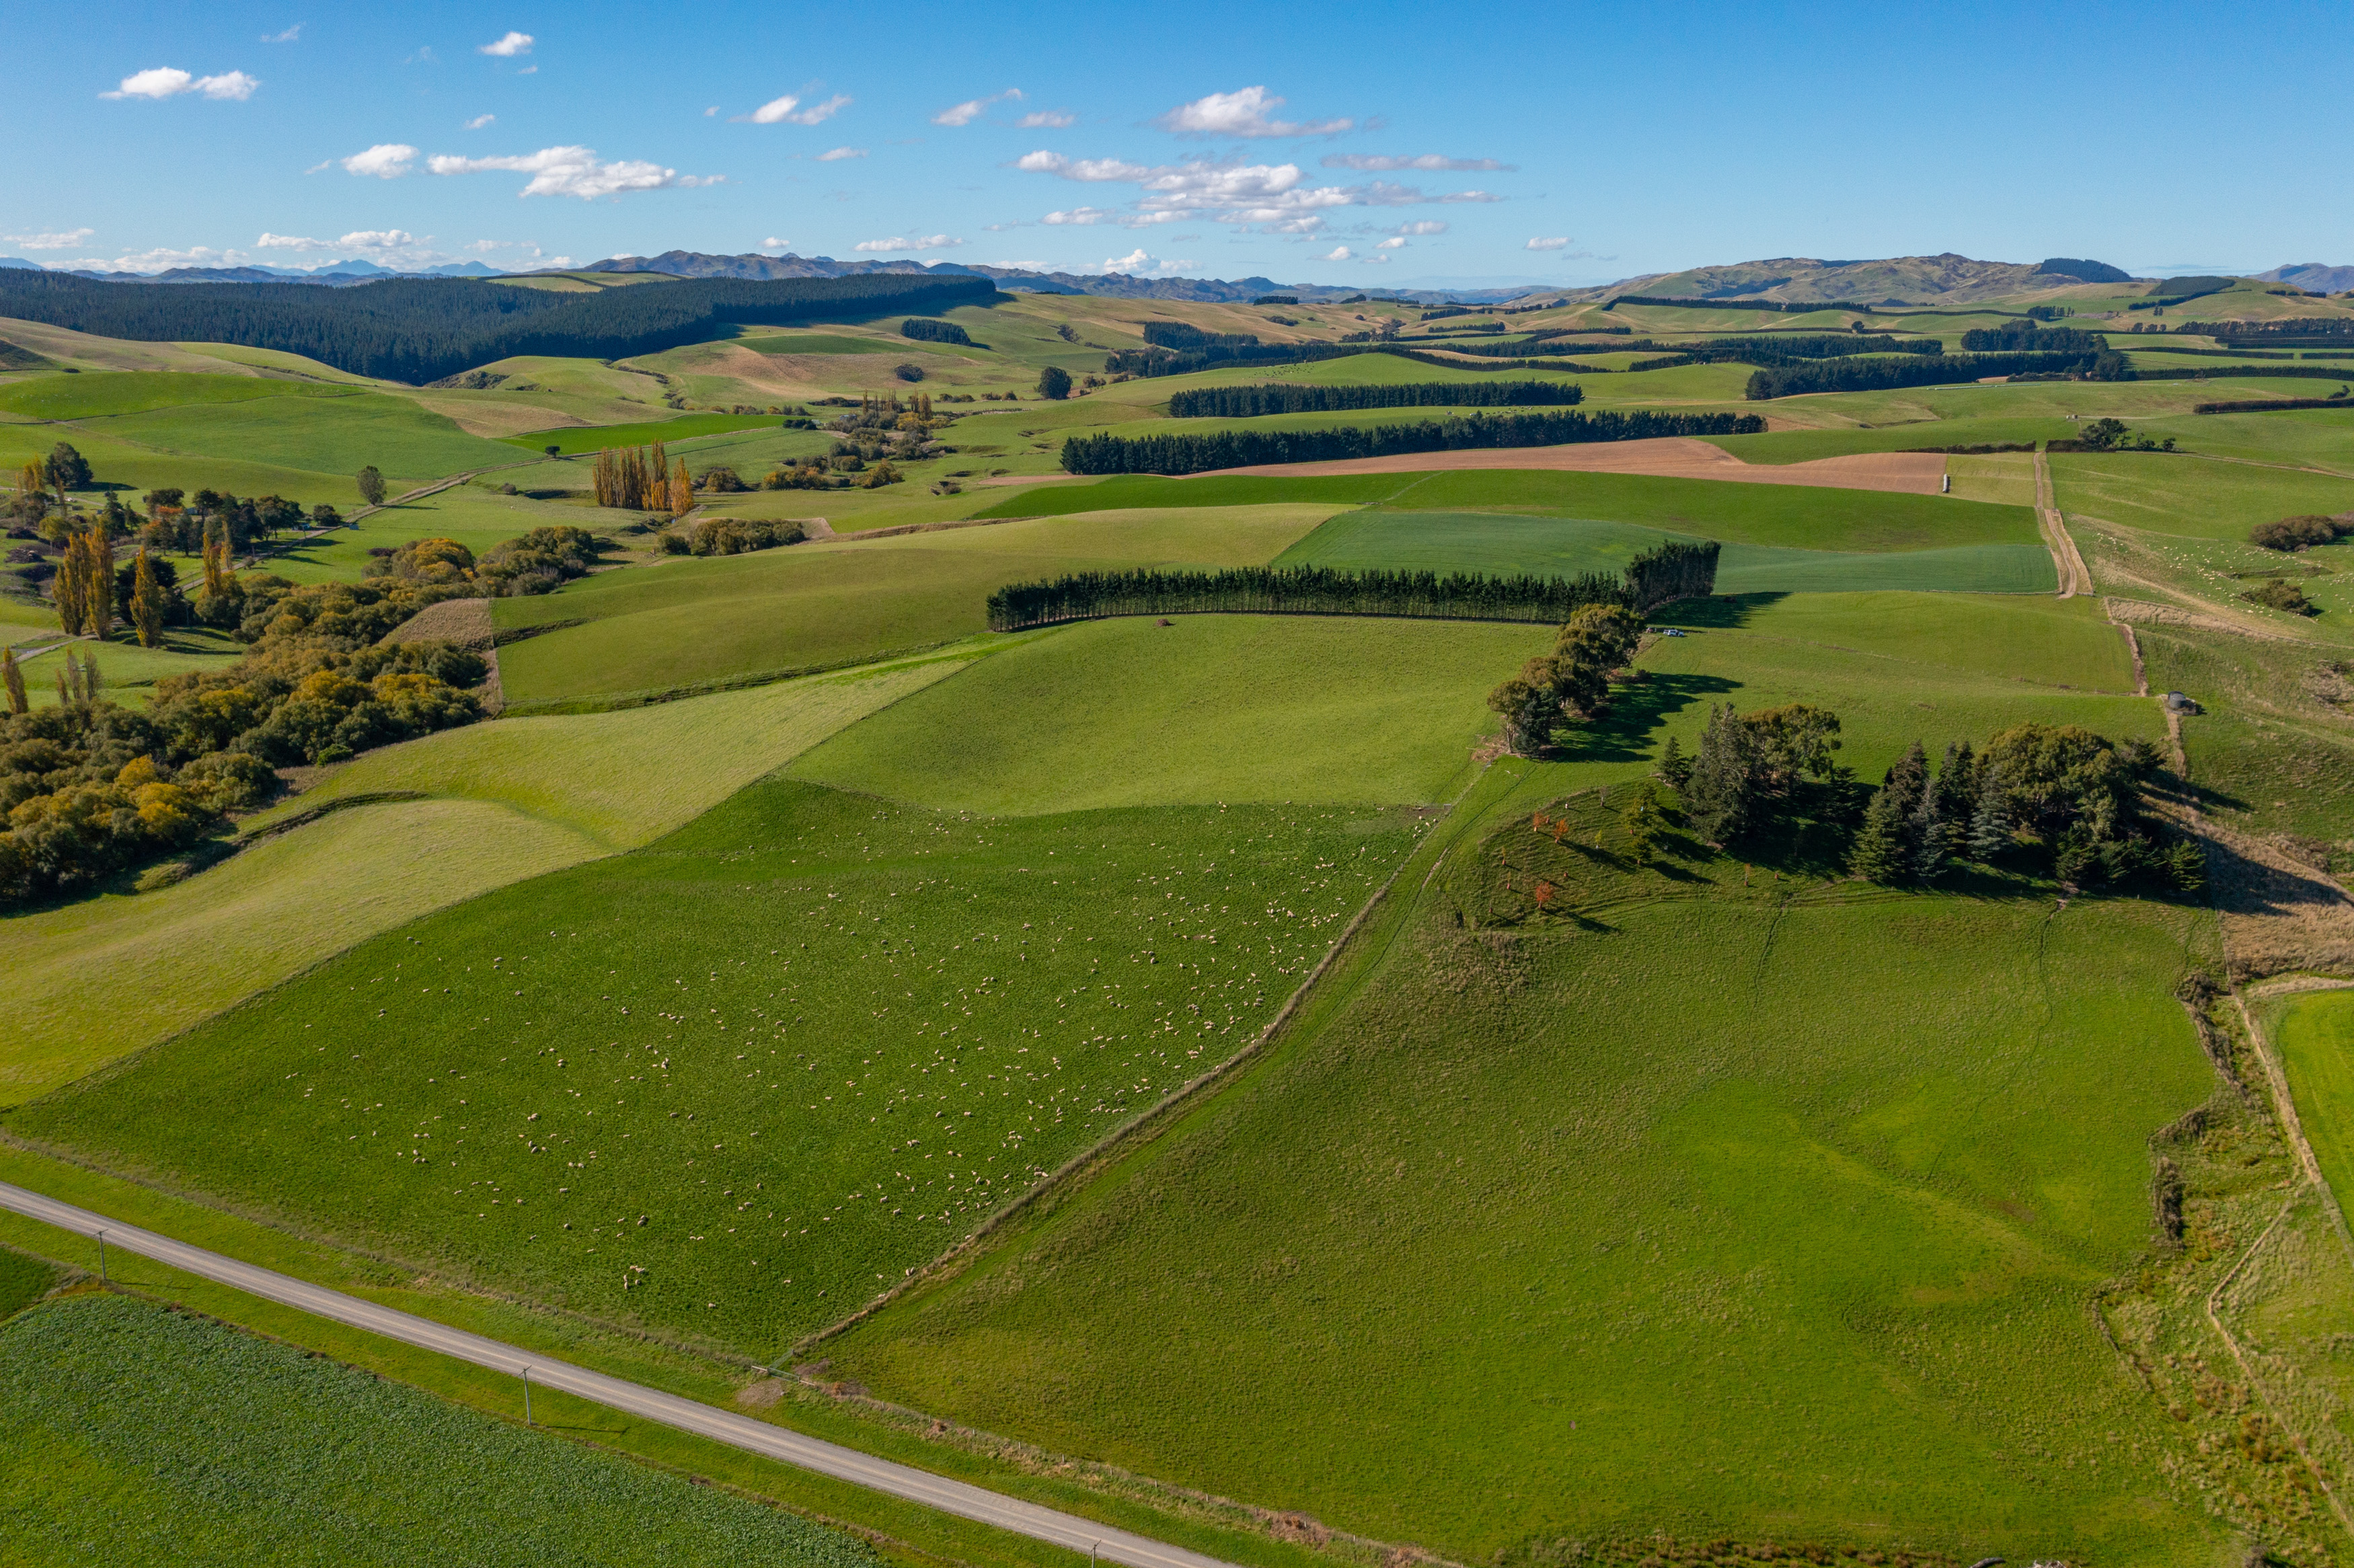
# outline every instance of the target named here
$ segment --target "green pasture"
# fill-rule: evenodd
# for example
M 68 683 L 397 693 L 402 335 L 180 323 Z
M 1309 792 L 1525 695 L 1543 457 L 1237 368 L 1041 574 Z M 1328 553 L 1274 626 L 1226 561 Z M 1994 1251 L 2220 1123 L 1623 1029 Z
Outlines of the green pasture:
M 358 579 L 369 561 L 372 548 L 395 548 L 419 538 L 436 536 L 456 539 L 480 556 L 497 545 L 540 526 L 572 525 L 604 531 L 640 520 L 638 513 L 588 507 L 566 501 L 540 501 L 521 495 L 509 497 L 471 482 L 409 502 L 388 503 L 355 523 L 301 542 L 284 541 L 264 553 L 261 568 L 301 583 Z
M 309 792 L 247 821 L 231 858 L 154 892 L 112 891 L 12 916 L 0 925 L 0 971 L 9 976 L 9 1028 L 0 1039 L 0 1108 L 21 1102 L 191 1025 L 373 935 L 490 889 L 641 844 L 673 830 L 828 735 L 951 671 L 938 663 L 876 675 L 790 683 L 617 714 L 497 720 L 370 752 L 334 770 Z
M 1107 1130 L 1250 1041 L 1415 842 L 1421 817 L 1372 807 L 1167 805 L 1006 819 L 927 810 L 794 781 L 762 782 L 643 851 L 498 890 L 380 937 L 141 1056 L 124 1070 L 19 1109 L 9 1130 L 493 1288 L 770 1357 L 923 1264 Z
M 1511 575 L 1575 576 L 1619 570 L 1635 556 L 1671 539 L 1692 537 L 1628 524 L 1500 514 L 1416 512 L 1369 509 L 1338 514 L 1287 551 L 1276 564 Z M 1728 544 L 1722 553 L 1716 586 L 1723 593 L 1840 591 L 1870 589 L 2020 593 L 2056 592 L 2056 576 L 2048 550 L 2040 545 L 2008 543 L 1881 552 L 1848 552 L 1747 544 Z
M 514 448 L 466 434 L 446 417 L 427 411 L 407 398 L 374 392 L 345 392 L 327 397 L 273 397 L 233 403 L 199 403 L 83 420 L 73 428 L 169 459 L 260 463 L 318 473 L 348 475 L 371 463 L 395 482 L 429 480 L 460 471 L 502 465 L 517 461 Z M 118 477 L 91 459 L 101 480 Z M 49 439 L 72 439 L 61 432 Z
M 2150 1245 L 2148 1134 L 2209 1097 L 2215 1079 L 2169 991 L 2189 961 L 2211 959 L 2211 927 L 2200 911 L 2116 899 L 2053 900 L 1997 883 L 1956 895 L 1861 892 L 1805 867 L 1778 876 L 1679 840 L 1655 870 L 1633 870 L 1613 812 L 1575 804 L 1567 842 L 1530 829 L 1523 789 L 1446 864 L 1394 945 L 1326 1028 L 1293 1037 L 1251 1075 L 946 1282 L 899 1303 L 827 1347 L 836 1372 L 927 1413 L 1469 1562 L 1547 1552 L 1558 1540 L 1732 1537 L 2150 1565 L 2200 1559 L 2221 1529 L 2153 1481 L 2176 1440 L 2084 1306 Z M 1539 880 L 1563 912 L 1532 918 Z
M 907 699 L 803 758 L 790 770 L 795 778 L 948 810 L 1022 814 L 1179 802 L 1437 802 L 1449 798 L 1492 720 L 1485 693 L 1550 643 L 1550 628 L 1521 624 L 1353 618 L 1199 615 L 1109 620 L 1075 625 L 981 661 L 930 693 Z
M 129 371 L 37 377 L 0 389 L 0 412 L 44 419 L 67 420 L 140 413 L 189 405 L 240 403 L 277 397 L 337 397 L 355 395 L 353 387 L 262 376 L 161 371 Z
M 65 1271 L 48 1261 L 0 1245 L 0 1322 L 35 1303 L 64 1281 Z
M 547 446 L 556 446 L 563 456 L 590 454 L 601 449 L 638 446 L 658 441 L 668 442 L 779 426 L 779 416 L 688 412 L 673 418 L 610 425 L 569 426 L 502 438 L 502 444 L 534 453 L 543 452 Z
M 96 658 L 108 700 L 133 706 L 143 705 L 155 682 L 165 676 L 200 670 L 223 668 L 249 651 L 223 631 L 200 628 L 165 628 L 159 647 L 142 647 L 129 632 L 120 630 L 104 643 L 75 639 L 22 662 L 33 706 L 54 705 L 54 686 L 69 649 L 78 660 Z
M 2087 514 L 2126 527 L 2198 539 L 2240 542 L 2253 526 L 2287 515 L 2354 510 L 2354 479 L 2244 462 L 2223 462 L 2175 453 L 2056 453 L 2047 459 L 2057 501 L 2064 513 Z
M 190 491 L 209 487 L 242 495 L 278 494 L 306 505 L 326 501 L 347 512 L 362 504 L 352 477 L 359 464 L 348 471 L 327 471 L 284 466 L 236 454 L 195 456 L 116 437 L 106 429 L 114 420 L 69 425 L 0 422 L 0 470 L 11 477 L 25 462 L 46 458 L 58 441 L 69 441 L 90 462 L 98 485 L 138 493 L 166 486 Z M 270 403 L 228 406 L 245 408 L 272 407 Z M 316 408 L 332 405 L 311 403 L 302 406 Z
M 2354 869 L 2354 718 L 2341 697 L 2349 660 L 2343 636 L 2336 647 L 2264 641 L 2213 629 L 2168 624 L 2137 627 L 2153 691 L 2180 690 L 2198 701 L 2204 711 L 2181 721 L 2181 737 L 2192 780 L 2201 791 L 2202 809 L 2242 832 L 2301 837 L 2307 856 L 2317 855 L 2341 873 Z
M 2327 1182 L 2342 1207 L 2354 1192 L 2354 991 L 2334 990 L 2307 992 L 2272 1003 L 2270 1029 L 2287 1075 L 2299 1122 Z
M 266 1562 L 358 1564 L 639 1564 L 757 1561 L 818 1568 L 874 1568 L 883 1560 L 866 1542 L 777 1509 L 632 1462 L 552 1432 L 532 1432 L 287 1345 L 133 1298 L 93 1294 L 49 1303 L 0 1327 L 0 1509 L 12 1560 L 30 1563 L 101 1555 L 118 1564 L 242 1565 Z
M 1028 489 L 975 513 L 976 516 L 1034 516 L 1140 506 L 1215 507 L 1285 501 L 1381 505 L 1399 513 L 1522 513 L 1629 524 L 1745 544 L 1807 549 L 1904 550 L 2040 542 L 2031 508 L 1930 495 L 1621 474 L 1510 470 L 1297 477 L 1246 475 L 1175 479 L 1126 476 Z
M 747 333 L 730 341 L 763 355 L 883 355 L 907 357 L 925 353 L 954 355 L 966 345 L 938 344 L 895 337 L 889 338 L 801 332 Z
M 549 629 L 501 649 L 502 677 L 510 704 L 601 701 L 787 670 L 830 666 L 951 641 L 985 629 L 987 595 L 1005 584 L 1079 570 L 1159 565 L 1225 566 L 1264 564 L 1330 514 L 1330 508 L 1278 505 L 1194 511 L 1134 512 L 1009 523 L 862 541 L 807 544 L 737 556 L 686 559 L 584 578 L 550 596 L 495 601 L 494 616 L 503 630 Z
M 1766 464 L 1798 462 L 1851 454 L 1919 450 L 1940 447 L 2023 442 L 2072 439 L 2079 428 L 2063 418 L 2046 415 L 2010 417 L 1992 415 L 1880 425 L 1777 430 L 1754 435 L 1701 438 L 1748 463 Z

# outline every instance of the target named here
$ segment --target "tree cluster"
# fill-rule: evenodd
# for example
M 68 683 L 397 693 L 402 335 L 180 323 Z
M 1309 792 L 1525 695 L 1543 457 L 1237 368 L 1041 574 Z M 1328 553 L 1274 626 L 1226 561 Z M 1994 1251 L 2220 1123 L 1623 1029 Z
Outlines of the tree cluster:
M 724 517 L 709 519 L 683 530 L 669 530 L 658 536 L 657 545 L 664 553 L 704 556 L 742 554 L 797 544 L 806 537 L 806 527 L 798 522 Z
M 1852 869 L 1866 879 L 1891 885 L 1932 882 L 1958 862 L 2027 861 L 2068 884 L 2121 880 L 2147 872 L 2188 893 L 2203 886 L 2204 860 L 2197 844 L 2144 820 L 2140 785 L 2156 766 L 2155 752 L 2143 741 L 2117 744 L 2082 727 L 2028 723 L 1998 733 L 1978 754 L 1966 742 L 1950 745 L 1935 771 L 1918 741 L 1887 774 L 1867 806 L 1852 851 Z
M 694 485 L 682 458 L 673 468 L 668 461 L 664 443 L 658 441 L 643 448 L 599 449 L 591 472 L 595 502 L 600 507 L 681 514 L 694 507 Z
M 1171 320 L 1158 320 L 1142 323 L 1141 333 L 1146 343 L 1157 347 L 1182 350 L 1191 350 L 1210 347 L 1250 347 L 1259 345 L 1260 340 L 1256 334 L 1211 334 L 1189 323 Z
M 1832 755 L 1840 747 L 1840 720 L 1830 711 L 1808 704 L 1791 704 L 1743 715 L 1729 704 L 1712 708 L 1696 753 L 1687 765 L 1678 757 L 1663 758 L 1662 772 L 1682 793 L 1689 823 L 1703 840 L 1721 845 L 1762 830 L 1783 814 L 1802 778 L 1828 783 L 1845 778 Z
M 1175 434 L 1125 438 L 1108 433 L 1070 437 L 1061 449 L 1062 466 L 1073 473 L 1149 473 L 1172 475 L 1257 465 L 1337 460 L 1452 450 L 1519 447 L 1659 438 L 1755 433 L 1766 426 L 1757 415 L 1667 412 L 1638 409 L 1499 416 L 1481 413 L 1413 423 L 1293 431 L 1240 430 L 1202 435 Z
M 1246 418 L 1281 414 L 1397 407 L 1574 406 L 1583 401 L 1583 389 L 1573 383 L 1523 381 L 1414 383 L 1322 387 L 1279 383 L 1182 390 L 1170 397 L 1169 411 L 1172 418 Z
M 2041 329 L 2031 319 L 2012 324 L 1967 330 L 1963 334 L 1962 348 L 1970 353 L 2036 351 L 2088 355 L 2100 353 L 2108 347 L 2105 338 L 2098 334 L 2068 328 Z
M 900 334 L 907 339 L 972 346 L 972 342 L 965 328 L 957 323 L 926 317 L 910 317 L 901 323 Z
M 2354 316 L 2275 318 L 2269 321 L 2181 322 L 2173 328 L 2176 334 L 2210 336 L 2232 348 L 2250 344 L 2291 347 L 2298 346 L 2354 348 Z
M 495 546 L 478 560 L 465 544 L 443 536 L 416 540 L 400 546 L 370 552 L 372 558 L 363 569 L 364 580 L 394 582 L 442 591 L 437 597 L 522 597 L 546 593 L 594 568 L 605 543 L 593 532 L 571 524 L 542 526 Z
M 116 871 L 187 844 L 224 813 L 259 804 L 276 789 L 275 767 L 339 760 L 360 750 L 474 720 L 481 707 L 468 691 L 487 671 L 481 657 L 445 643 L 420 641 L 382 646 L 376 640 L 448 588 L 377 583 L 296 586 L 275 577 L 256 577 L 241 596 L 252 608 L 243 629 L 254 650 L 227 669 L 165 677 L 143 713 L 105 700 L 95 659 L 65 658 L 56 705 L 33 712 L 12 653 L 1 671 L 11 712 L 0 724 L 0 904 L 19 903 L 83 887 Z
M 1521 755 L 1535 755 L 1553 741 L 1565 718 L 1587 721 L 1599 717 L 1608 707 L 1611 677 L 1628 664 L 1636 651 L 1644 626 L 1641 617 L 1621 604 L 1589 604 L 1572 613 L 1560 630 L 1552 652 L 1529 660 L 1517 675 L 1499 684 L 1488 696 L 1489 706 L 1503 718 L 1507 745 Z
M 482 281 L 398 279 L 335 290 L 297 283 L 194 283 L 168 285 L 101 281 L 22 269 L 0 269 L 0 316 L 41 322 L 108 337 L 150 342 L 225 342 L 301 354 L 356 374 L 420 385 L 516 355 L 614 359 L 726 336 L 727 326 L 787 324 L 822 318 L 857 319 L 994 302 L 995 287 L 986 277 L 883 274 L 774 281 L 679 280 L 580 293 L 562 293 Z
M 1250 567 L 1204 572 L 1152 568 L 1075 574 L 1045 581 L 1010 585 L 991 594 L 988 603 L 989 626 L 1002 631 L 1071 620 L 1117 616 L 1224 613 L 1347 615 L 1558 622 L 1587 605 L 1624 606 L 1630 597 L 1623 582 L 1601 573 L 1572 578 L 1529 576 L 1493 577 L 1474 574 L 1344 569 L 1318 567 Z

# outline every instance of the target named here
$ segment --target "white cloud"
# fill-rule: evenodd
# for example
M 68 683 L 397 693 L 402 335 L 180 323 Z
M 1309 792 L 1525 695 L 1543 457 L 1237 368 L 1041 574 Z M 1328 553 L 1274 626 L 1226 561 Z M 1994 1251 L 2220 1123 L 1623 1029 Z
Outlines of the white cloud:
M 789 94 L 771 101 L 747 115 L 735 117 L 735 122 L 762 124 L 788 123 L 813 126 L 832 117 L 854 101 L 847 95 L 838 95 L 823 102 L 802 109 L 798 96 Z
M 817 155 L 816 161 L 832 162 L 868 157 L 868 149 L 847 146 L 840 146 Z
M 790 240 L 771 237 L 762 240 L 760 249 L 786 250 L 790 249 Z
M 704 117 L 716 117 L 719 111 L 719 106 L 714 105 L 706 108 L 704 112 Z
M 1327 261 L 1344 261 L 1352 259 L 1352 251 L 1345 245 L 1336 246 L 1334 249 L 1317 259 Z
M 540 68 L 535 64 L 521 69 L 516 74 L 521 75 L 526 75 L 536 74 Z
M 1050 212 L 1042 220 L 1048 225 L 1091 226 L 1107 222 L 1120 222 L 1120 215 L 1102 209 L 1090 207 L 1082 207 L 1071 209 Z
M 948 127 L 963 127 L 977 120 L 994 103 L 1010 99 L 1019 101 L 1023 95 L 1019 89 L 1009 89 L 997 94 L 965 101 L 942 111 L 932 117 L 932 123 Z
M 240 70 L 199 78 L 175 68 L 153 68 L 123 78 L 118 90 L 100 94 L 103 99 L 117 100 L 138 98 L 158 101 L 194 91 L 212 100 L 243 101 L 261 84 Z
M 0 236 L 0 239 L 25 249 L 59 249 L 78 246 L 96 232 L 93 228 L 86 227 L 66 231 Z
M 1447 222 L 1438 220 L 1419 220 L 1397 226 L 1392 232 L 1398 235 L 1421 237 L 1443 234 L 1448 231 L 1449 226 Z
M 419 148 L 402 143 L 386 143 L 373 146 L 339 161 L 349 174 L 389 179 L 408 174 L 419 154 Z
M 1017 129 L 1066 128 L 1076 123 L 1076 116 L 1066 111 L 1037 111 L 1024 115 L 1015 122 Z
M 1254 86 L 1231 93 L 1213 93 L 1168 111 L 1154 123 L 1182 136 L 1246 138 L 1310 136 L 1334 133 L 1351 129 L 1355 122 L 1348 118 L 1308 122 L 1284 122 L 1269 116 L 1287 101 L 1268 94 L 1264 86 Z
M 1120 272 L 1134 275 L 1152 273 L 1167 274 L 1199 269 L 1200 262 L 1189 260 L 1160 260 L 1152 257 L 1140 247 L 1126 257 L 1106 259 L 1097 270 L 1104 273 Z
M 511 58 L 529 55 L 535 40 L 534 36 L 518 31 L 510 30 L 500 39 L 479 48 L 477 53 L 498 58 Z
M 1362 172 L 1424 171 L 1428 172 L 1506 171 L 1514 167 L 1492 159 L 1460 159 L 1434 154 L 1413 156 L 1391 156 L 1359 154 L 1331 154 L 1320 159 L 1321 166 Z
M 161 248 L 111 259 L 87 258 L 47 263 L 49 270 L 153 272 L 181 267 L 217 268 L 243 265 L 252 259 L 244 252 L 232 249 L 219 251 L 205 246 L 184 249 Z
M 1524 249 L 1531 251 L 1555 251 L 1566 249 L 1573 241 L 1572 237 L 1532 237 L 1526 243 Z
M 1481 190 L 1475 189 L 1467 191 L 1442 194 L 1431 199 L 1440 204 L 1490 203 L 1501 202 L 1504 198 L 1495 194 Z
M 483 113 L 465 122 L 463 128 L 469 132 L 482 129 L 494 122 L 496 115 L 490 113 Z
M 1407 242 L 1404 238 L 1393 236 L 1379 242 L 1377 249 L 1389 250 L 1404 248 Z
M 257 248 L 311 253 L 329 252 L 372 253 L 382 259 L 398 253 L 415 265 L 430 265 L 441 260 L 440 254 L 421 249 L 431 242 L 429 235 L 423 242 L 404 229 L 351 231 L 334 239 L 281 235 L 266 231 L 256 239 Z M 500 242 L 481 241 L 469 248 L 480 251 L 501 248 Z
M 1364 264 L 1371 265 L 1388 265 L 1392 258 L 1386 255 L 1373 255 L 1358 259 Z
M 288 43 L 298 41 L 303 25 L 297 23 L 279 34 L 262 37 L 260 40 L 265 43 Z
M 1324 226 L 1324 213 L 1345 207 L 1397 207 L 1427 203 L 1497 199 L 1480 192 L 1430 196 L 1417 187 L 1379 181 L 1355 186 L 1308 186 L 1299 166 L 1195 159 L 1180 164 L 1148 166 L 1114 159 L 1073 159 L 1042 149 L 1015 160 L 1015 168 L 1084 183 L 1131 183 L 1140 187 L 1133 216 L 1115 217 L 1091 207 L 1047 219 L 1051 222 L 1119 222 L 1130 227 L 1207 217 L 1222 222 L 1259 228 L 1269 233 L 1309 234 Z
M 927 237 L 895 237 L 883 239 L 858 242 L 854 248 L 854 251 L 869 253 L 892 253 L 937 249 L 960 246 L 965 242 L 961 239 L 943 234 Z
M 593 149 L 578 145 L 546 148 L 533 154 L 475 159 L 437 154 L 427 162 L 432 175 L 448 175 L 500 170 L 528 173 L 534 176 L 519 194 L 525 196 L 545 195 L 576 196 L 585 200 L 628 192 L 663 188 L 691 188 L 720 183 L 722 176 L 681 176 L 675 170 L 642 160 L 599 163 Z

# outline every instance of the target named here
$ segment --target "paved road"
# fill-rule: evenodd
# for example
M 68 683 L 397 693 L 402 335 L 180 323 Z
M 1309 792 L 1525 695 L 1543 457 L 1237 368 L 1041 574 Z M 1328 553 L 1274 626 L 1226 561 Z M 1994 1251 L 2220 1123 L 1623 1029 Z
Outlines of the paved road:
M 494 1370 L 530 1376 L 530 1382 L 827 1476 L 1133 1568 L 1231 1568 L 1221 1561 L 801 1435 L 704 1404 L 580 1368 L 173 1240 L 0 1181 L 0 1208 L 89 1236 L 102 1232 L 108 1248 L 136 1254 L 263 1298 Z

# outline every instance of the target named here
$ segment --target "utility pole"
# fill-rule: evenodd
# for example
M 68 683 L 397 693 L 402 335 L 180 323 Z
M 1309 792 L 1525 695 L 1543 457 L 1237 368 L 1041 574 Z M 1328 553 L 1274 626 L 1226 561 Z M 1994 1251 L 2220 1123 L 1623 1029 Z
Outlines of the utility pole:
M 97 1234 L 101 1277 L 101 1284 L 109 1283 L 105 1249 L 104 1232 L 101 1228 Z
M 522 1372 L 526 1425 L 534 1425 L 530 1394 L 529 1370 L 526 1366 Z

